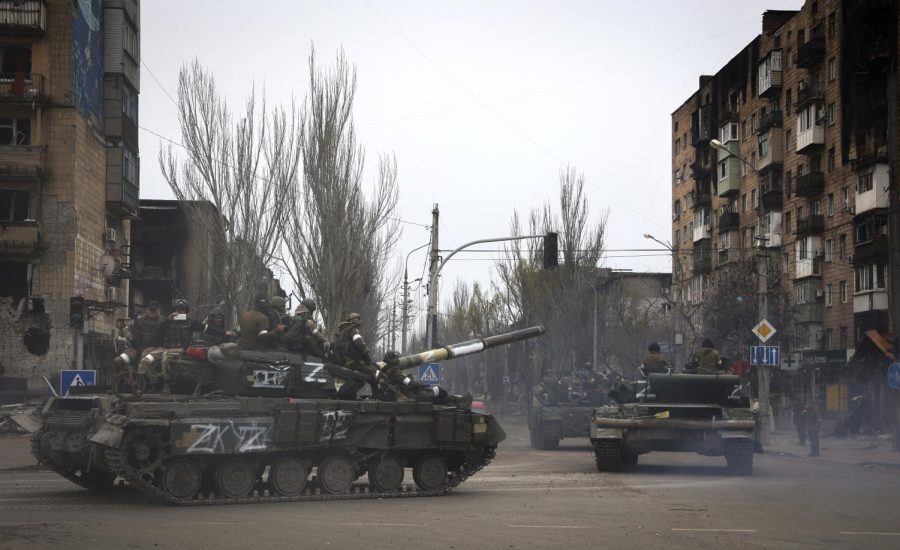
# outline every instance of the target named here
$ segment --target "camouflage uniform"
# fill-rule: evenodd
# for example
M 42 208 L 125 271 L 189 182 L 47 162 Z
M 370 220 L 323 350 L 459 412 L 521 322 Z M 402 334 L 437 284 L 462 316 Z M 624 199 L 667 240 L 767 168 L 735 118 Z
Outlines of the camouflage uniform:
M 697 363 L 697 374 L 717 374 L 720 372 L 721 362 L 721 358 L 718 352 L 710 347 L 703 346 L 695 353 L 695 359 Z
M 472 394 L 466 394 L 465 396 L 449 395 L 447 391 L 436 385 L 423 384 L 414 380 L 400 369 L 399 363 L 400 355 L 397 351 L 390 350 L 383 356 L 383 364 L 378 365 L 381 376 L 379 388 L 379 393 L 393 400 L 411 400 L 460 406 L 464 408 L 470 407 L 472 402 Z
M 204 322 L 200 336 L 202 342 L 211 346 L 233 342 L 235 338 L 234 332 L 228 330 L 225 326 L 225 317 L 222 311 L 217 309 L 212 312 Z
M 662 374 L 666 373 L 669 367 L 669 362 L 663 354 L 659 352 L 649 352 L 644 358 L 642 364 L 643 368 L 643 372 L 645 375 L 654 374 Z
M 325 352 L 328 342 L 313 319 L 312 314 L 315 303 L 308 299 L 304 299 L 303 303 L 297 308 L 292 324 L 283 337 L 282 342 L 288 350 L 311 355 L 321 358 L 325 358 Z
M 343 321 L 339 325 L 339 331 L 333 348 L 331 352 L 331 359 L 334 363 L 365 375 L 374 394 L 377 389 L 377 384 L 380 371 L 373 365 L 368 347 L 359 330 L 361 317 L 353 312 Z M 335 384 L 341 397 L 349 397 L 357 392 L 364 386 L 364 382 L 356 380 L 349 382 L 335 377 Z
M 113 360 L 113 372 L 117 378 L 123 375 L 135 364 L 145 351 L 151 352 L 157 350 L 160 346 L 160 328 L 164 319 L 159 313 L 159 304 L 153 300 L 147 303 L 147 311 L 138 316 L 127 329 L 130 334 L 128 347 Z M 156 312 L 151 315 L 151 310 Z M 140 366 L 138 372 L 140 373 Z
M 257 300 L 253 308 L 242 314 L 239 320 L 240 334 L 238 345 L 244 349 L 253 349 L 260 350 L 276 346 L 280 338 L 284 325 L 280 325 L 278 317 L 263 297 Z

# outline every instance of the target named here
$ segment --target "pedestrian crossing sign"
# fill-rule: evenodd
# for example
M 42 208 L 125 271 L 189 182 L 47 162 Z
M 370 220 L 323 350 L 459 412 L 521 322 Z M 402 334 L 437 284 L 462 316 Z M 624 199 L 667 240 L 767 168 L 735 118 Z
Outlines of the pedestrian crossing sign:
M 74 387 L 95 386 L 97 378 L 97 370 L 62 370 L 60 373 L 60 395 L 64 397 L 68 395 L 70 388 Z
M 441 363 L 427 363 L 429 364 L 419 366 L 418 377 L 420 383 L 439 384 L 441 383 Z

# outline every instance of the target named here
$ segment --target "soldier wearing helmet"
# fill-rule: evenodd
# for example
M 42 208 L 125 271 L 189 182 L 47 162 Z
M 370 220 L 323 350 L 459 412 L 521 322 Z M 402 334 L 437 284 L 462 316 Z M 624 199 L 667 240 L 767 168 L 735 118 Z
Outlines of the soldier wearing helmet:
M 225 343 L 233 342 L 236 337 L 235 331 L 228 330 L 226 326 L 224 310 L 221 308 L 215 308 L 207 317 L 203 324 L 203 329 L 201 335 L 201 340 L 205 343 L 211 345 L 217 345 Z
M 388 350 L 383 357 L 383 362 L 376 365 L 382 376 L 382 382 L 379 386 L 379 391 L 386 399 L 399 400 L 412 400 L 459 406 L 465 408 L 470 408 L 473 396 L 469 393 L 464 396 L 449 395 L 447 391 L 437 385 L 433 386 L 418 382 L 401 370 L 399 363 L 401 356 L 396 350 Z
M 292 320 L 292 324 L 282 338 L 282 342 L 289 351 L 309 354 L 323 359 L 329 346 L 330 345 L 313 318 L 312 313 L 316 308 L 315 301 L 309 298 L 304 298 L 295 310 L 295 315 Z
M 339 329 L 335 344 L 332 350 L 332 361 L 337 364 L 366 375 L 369 379 L 369 383 L 374 393 L 376 389 L 380 372 L 373 364 L 369 349 L 359 329 L 361 322 L 361 316 L 356 313 L 351 313 L 339 325 Z M 358 391 L 364 385 L 361 383 L 347 384 L 339 390 L 345 395 L 355 393 L 354 388 Z
M 159 328 L 159 337 L 160 347 L 144 353 L 139 364 L 139 372 L 150 381 L 155 381 L 164 392 L 168 392 L 168 362 L 172 357 L 182 354 L 185 348 L 191 344 L 194 331 L 202 331 L 202 326 L 189 318 L 190 306 L 189 302 L 182 298 L 174 300 L 172 306 L 173 310 L 161 324 Z

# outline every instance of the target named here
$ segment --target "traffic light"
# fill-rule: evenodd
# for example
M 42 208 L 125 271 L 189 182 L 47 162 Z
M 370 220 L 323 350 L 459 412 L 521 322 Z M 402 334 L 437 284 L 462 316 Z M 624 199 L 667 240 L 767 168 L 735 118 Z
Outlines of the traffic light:
M 543 251 L 543 269 L 555 269 L 558 265 L 558 233 L 554 232 L 549 232 L 544 236 Z
M 85 301 L 83 296 L 75 296 L 70 298 L 69 317 L 69 326 L 77 328 L 81 328 L 84 326 L 85 308 Z

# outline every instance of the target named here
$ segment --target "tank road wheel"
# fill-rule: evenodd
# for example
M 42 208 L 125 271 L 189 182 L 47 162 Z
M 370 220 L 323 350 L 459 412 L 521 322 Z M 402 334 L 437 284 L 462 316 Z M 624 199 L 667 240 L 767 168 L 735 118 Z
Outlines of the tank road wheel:
M 224 496 L 230 498 L 242 498 L 248 496 L 253 489 L 257 479 L 257 472 L 251 463 L 247 460 L 243 458 L 231 458 L 224 461 L 217 469 L 215 476 L 216 489 Z
M 171 496 L 180 500 L 190 499 L 197 493 L 201 486 L 202 480 L 202 473 L 200 467 L 194 460 L 187 458 L 177 458 L 166 465 L 161 478 L 162 489 Z
M 368 471 L 368 480 L 374 491 L 386 493 L 396 491 L 401 487 L 404 477 L 404 465 L 399 459 L 392 455 L 385 455 L 372 463 Z
M 739 476 L 751 476 L 753 473 L 753 441 L 746 438 L 730 439 L 725 441 L 725 456 L 729 473 Z
M 286 457 L 277 461 L 272 467 L 269 474 L 269 482 L 274 491 L 283 496 L 296 496 L 303 492 L 306 486 L 309 472 L 305 462 L 295 457 Z
M 355 467 L 349 458 L 343 455 L 337 454 L 326 457 L 319 465 L 317 469 L 317 478 L 321 486 L 322 490 L 330 494 L 340 494 L 348 492 L 356 477 Z
M 433 491 L 442 489 L 446 485 L 448 468 L 445 459 L 440 456 L 435 454 L 424 456 L 417 461 L 413 468 L 413 477 L 416 484 L 422 491 Z
M 623 464 L 623 457 L 622 444 L 621 440 L 615 439 L 603 439 L 595 441 L 594 450 L 597 468 L 602 472 L 618 472 L 622 470 Z

